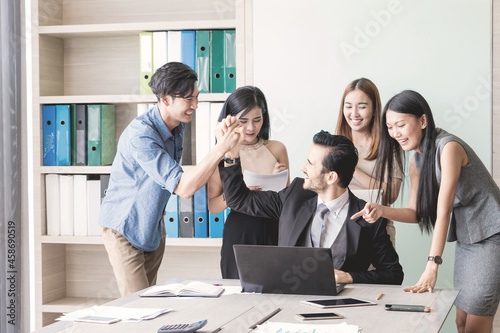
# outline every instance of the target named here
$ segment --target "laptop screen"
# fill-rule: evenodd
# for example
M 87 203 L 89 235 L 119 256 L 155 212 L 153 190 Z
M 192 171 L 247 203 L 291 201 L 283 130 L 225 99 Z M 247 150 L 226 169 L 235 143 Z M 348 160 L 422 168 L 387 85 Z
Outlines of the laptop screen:
M 331 248 L 295 247 L 259 245 L 233 245 L 235 256 L 243 292 L 315 295 L 337 295 L 337 287 L 335 279 Z

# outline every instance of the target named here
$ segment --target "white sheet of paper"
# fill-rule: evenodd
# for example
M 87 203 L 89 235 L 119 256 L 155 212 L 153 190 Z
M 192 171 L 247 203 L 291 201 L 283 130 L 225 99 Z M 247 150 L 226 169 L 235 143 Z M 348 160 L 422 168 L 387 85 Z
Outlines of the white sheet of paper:
M 96 316 L 118 318 L 126 322 L 138 322 L 143 320 L 152 319 L 162 314 L 172 311 L 171 309 L 149 308 L 133 308 L 109 306 L 94 306 L 92 307 L 86 308 L 68 313 L 56 319 L 62 321 L 70 321 L 87 316 Z
M 345 322 L 338 324 L 298 324 L 292 323 L 270 322 L 265 323 L 257 326 L 257 329 L 253 332 L 258 333 L 276 333 L 289 332 L 312 333 L 359 333 L 359 327 L 355 325 L 349 325 Z
M 244 170 L 243 175 L 246 186 L 257 186 L 263 190 L 267 190 L 278 191 L 282 190 L 286 186 L 288 179 L 288 169 L 278 173 L 272 174 L 264 174 L 256 173 Z

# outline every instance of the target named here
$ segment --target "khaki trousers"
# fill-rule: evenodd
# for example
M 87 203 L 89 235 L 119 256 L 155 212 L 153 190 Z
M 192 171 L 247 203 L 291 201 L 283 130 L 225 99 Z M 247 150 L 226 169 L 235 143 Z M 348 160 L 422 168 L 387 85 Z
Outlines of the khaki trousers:
M 102 238 L 114 272 L 120 292 L 122 297 L 156 284 L 158 270 L 164 254 L 165 248 L 165 239 L 163 236 L 158 248 L 154 251 L 148 252 L 140 250 L 131 245 L 129 241 L 116 230 L 103 227 L 101 227 Z

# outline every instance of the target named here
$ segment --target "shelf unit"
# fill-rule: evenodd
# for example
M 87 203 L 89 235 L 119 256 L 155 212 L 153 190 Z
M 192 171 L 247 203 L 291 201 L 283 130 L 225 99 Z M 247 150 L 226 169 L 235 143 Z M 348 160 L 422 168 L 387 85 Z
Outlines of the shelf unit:
M 33 129 L 34 176 L 33 181 L 35 280 L 35 324 L 37 328 L 50 324 L 62 313 L 93 305 L 102 304 L 120 296 L 108 258 L 100 237 L 92 236 L 47 236 L 45 200 L 45 174 L 108 174 L 111 166 L 92 167 L 88 166 L 42 166 L 42 131 L 41 112 L 43 104 L 98 103 L 110 103 L 116 105 L 116 127 L 117 139 L 123 130 L 136 115 L 137 104 L 157 102 L 154 95 L 140 95 L 139 90 L 139 33 L 144 31 L 236 29 L 237 87 L 251 83 L 250 64 L 251 58 L 250 27 L 249 21 L 252 4 L 250 0 L 120 0 L 102 0 L 98 1 L 78 0 L 31 0 L 32 24 Z M 169 238 L 158 280 L 166 280 L 174 277 L 187 278 L 220 278 L 219 266 L 221 239 Z M 200 94 L 199 102 L 223 102 L 229 94 Z

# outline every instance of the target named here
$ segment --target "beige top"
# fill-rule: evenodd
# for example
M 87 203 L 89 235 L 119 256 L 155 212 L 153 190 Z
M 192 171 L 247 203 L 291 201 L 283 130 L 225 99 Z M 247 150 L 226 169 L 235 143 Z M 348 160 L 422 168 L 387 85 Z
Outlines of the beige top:
M 240 157 L 241 161 L 242 169 L 250 171 L 255 173 L 268 174 L 272 174 L 274 170 L 275 165 L 277 162 L 276 158 L 269 150 L 264 144 L 264 140 L 260 138 L 257 143 L 250 145 L 241 145 L 240 150 Z
M 372 160 L 367 160 L 366 157 L 369 153 L 369 145 L 364 146 L 356 145 L 358 152 L 359 159 L 358 160 L 357 167 L 362 171 L 373 178 L 376 178 L 376 175 L 373 174 L 376 164 L 376 159 Z M 355 190 L 363 190 L 368 189 L 362 185 L 358 180 L 353 177 L 348 189 Z M 402 173 L 396 165 L 394 165 L 394 169 L 393 176 L 398 179 L 402 179 Z

